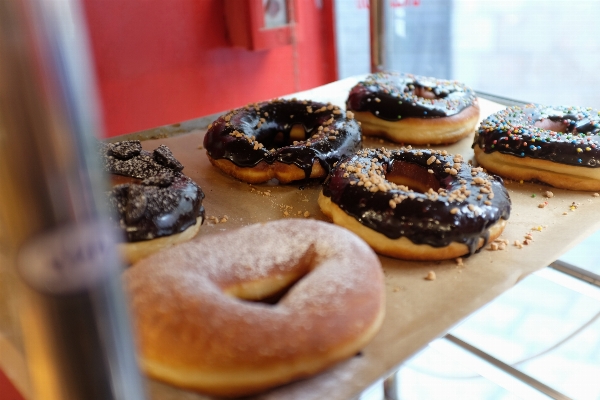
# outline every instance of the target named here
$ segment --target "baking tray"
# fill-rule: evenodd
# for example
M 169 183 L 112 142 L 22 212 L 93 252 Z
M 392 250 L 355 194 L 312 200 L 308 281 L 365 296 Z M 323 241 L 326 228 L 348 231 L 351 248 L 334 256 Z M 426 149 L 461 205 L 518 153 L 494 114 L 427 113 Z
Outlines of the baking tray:
M 432 262 L 409 262 L 381 256 L 386 286 L 386 315 L 382 328 L 374 339 L 360 354 L 316 376 L 271 390 L 252 398 L 261 399 L 349 399 L 358 397 L 365 388 L 394 371 L 399 365 L 433 340 L 440 337 L 475 311 L 517 283 L 528 274 L 545 267 L 599 228 L 600 220 L 591 216 L 597 215 L 600 199 L 587 192 L 567 191 L 538 184 L 505 181 L 514 207 L 502 237 L 511 244 L 504 250 L 492 251 L 486 249 L 463 260 L 463 266 L 453 260 Z M 309 182 L 280 186 L 271 184 L 251 185 L 226 176 L 209 163 L 202 145 L 206 127 L 217 116 L 211 116 L 111 139 L 116 140 L 141 138 L 145 149 L 153 149 L 162 144 L 167 145 L 186 168 L 182 171 L 196 181 L 204 190 L 207 219 L 198 236 L 215 234 L 250 224 L 285 218 L 306 218 L 328 220 L 320 211 L 316 201 L 321 187 L 317 182 Z M 286 96 L 344 105 L 347 94 L 359 78 L 349 78 L 310 90 Z M 148 380 L 149 397 L 158 400 L 196 400 L 211 398 Z M 468 160 L 473 158 L 472 135 L 452 145 L 433 147 L 461 154 Z M 501 104 L 480 98 L 482 118 L 503 108 Z M 365 139 L 364 147 L 399 147 L 385 140 Z M 527 234 L 533 239 L 521 249 L 513 245 L 515 240 L 522 242 Z M 436 280 L 424 280 L 430 270 L 435 272 Z M 544 192 L 553 191 L 554 197 L 545 199 Z M 547 205 L 542 208 L 537 206 L 545 201 Z

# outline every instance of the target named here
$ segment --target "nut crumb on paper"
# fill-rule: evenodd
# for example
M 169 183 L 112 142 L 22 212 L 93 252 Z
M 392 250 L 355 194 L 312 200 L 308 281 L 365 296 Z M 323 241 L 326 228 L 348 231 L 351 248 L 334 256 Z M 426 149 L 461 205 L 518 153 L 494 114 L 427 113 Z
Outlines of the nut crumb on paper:
M 492 251 L 505 250 L 509 243 L 510 242 L 506 239 L 505 239 L 498 238 L 493 241 L 487 249 L 488 251 Z
M 226 223 L 229 219 L 230 218 L 226 215 L 222 215 L 224 216 L 208 216 L 206 219 L 206 220 L 209 225 L 213 225 L 221 223 Z
M 436 275 L 434 271 L 430 270 L 427 275 L 427 276 L 423 279 L 432 281 L 436 279 Z

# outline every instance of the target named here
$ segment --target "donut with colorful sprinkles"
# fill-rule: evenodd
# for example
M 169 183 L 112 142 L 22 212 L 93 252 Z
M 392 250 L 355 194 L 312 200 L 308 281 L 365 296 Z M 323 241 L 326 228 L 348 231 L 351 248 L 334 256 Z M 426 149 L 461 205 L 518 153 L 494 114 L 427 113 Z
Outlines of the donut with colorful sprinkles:
M 600 111 L 589 108 L 569 106 L 552 107 L 531 104 L 520 107 L 510 107 L 488 117 L 481 123 L 473 145 L 477 162 L 489 171 L 510 179 L 538 181 L 559 188 L 574 190 L 596 191 L 600 189 Z
M 511 201 L 501 179 L 487 174 L 480 168 L 471 167 L 460 155 L 449 155 L 446 151 L 434 150 L 414 150 L 409 147 L 400 150 L 366 149 L 341 161 L 327 179 L 318 200 L 321 210 L 336 223 L 361 236 L 378 253 L 397 258 L 411 260 L 442 260 L 473 254 L 501 234 L 510 215 Z
M 226 173 L 240 180 L 250 183 L 260 183 L 276 178 L 281 184 L 311 178 L 325 178 L 335 162 L 359 149 L 361 145 L 361 129 L 351 112 L 344 113 L 338 106 L 311 101 L 275 99 L 267 102 L 256 103 L 234 110 L 220 117 L 210 125 L 204 140 L 204 148 L 211 163 Z
M 356 119 L 361 122 L 364 135 L 380 136 L 397 143 L 420 145 L 432 145 L 453 143 L 474 132 L 479 118 L 479 105 L 473 90 L 458 82 L 409 74 L 391 73 L 377 73 L 369 76 L 351 89 L 347 102 L 347 110 L 354 112 Z

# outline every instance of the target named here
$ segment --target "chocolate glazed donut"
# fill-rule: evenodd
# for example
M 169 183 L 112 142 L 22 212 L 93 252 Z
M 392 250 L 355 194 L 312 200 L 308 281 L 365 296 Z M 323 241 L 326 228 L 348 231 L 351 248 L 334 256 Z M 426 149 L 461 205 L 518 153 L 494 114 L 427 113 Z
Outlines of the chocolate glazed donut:
M 352 113 L 343 113 L 337 106 L 309 101 L 275 99 L 268 102 L 258 103 L 234 110 L 220 117 L 210 125 L 204 140 L 204 145 L 211 163 L 236 178 L 251 183 L 260 183 L 276 178 L 282 183 L 311 178 L 322 178 L 327 176 L 332 165 L 346 155 L 351 154 L 361 146 L 361 130 Z
M 379 150 L 362 150 L 338 164 L 324 185 L 319 201 L 322 211 L 337 223 L 358 234 L 379 253 L 399 258 L 417 260 L 435 260 L 452 258 L 474 253 L 489 241 L 499 237 L 510 214 L 511 201 L 501 179 L 485 174 L 482 168 L 473 168 L 458 155 L 448 155 L 445 151 L 404 149 L 391 151 L 383 148 Z
M 128 243 L 123 248 L 125 259 L 131 263 L 163 247 L 194 237 L 203 221 L 205 212 L 202 203 L 204 194 L 199 186 L 189 178 L 181 173 L 183 166 L 173 156 L 169 148 L 163 145 L 151 152 L 143 150 L 140 142 L 136 140 L 111 143 L 102 145 L 101 151 L 106 172 L 127 178 L 123 180 L 113 176 L 114 180 L 126 182 L 115 186 L 108 192 L 108 202 Z
M 600 190 L 600 111 L 589 108 L 571 107 L 550 107 L 530 104 L 523 107 L 510 107 L 488 117 L 481 123 L 473 145 L 477 161 L 488 170 L 508 178 L 520 180 L 537 180 L 556 187 L 574 190 Z
M 347 100 L 347 109 L 355 112 L 357 120 L 361 121 L 363 132 L 367 135 L 383 136 L 397 143 L 423 144 L 435 144 L 452 143 L 473 132 L 479 117 L 479 106 L 474 92 L 462 83 L 434 78 L 398 73 L 378 73 L 369 76 L 363 81 L 353 87 Z

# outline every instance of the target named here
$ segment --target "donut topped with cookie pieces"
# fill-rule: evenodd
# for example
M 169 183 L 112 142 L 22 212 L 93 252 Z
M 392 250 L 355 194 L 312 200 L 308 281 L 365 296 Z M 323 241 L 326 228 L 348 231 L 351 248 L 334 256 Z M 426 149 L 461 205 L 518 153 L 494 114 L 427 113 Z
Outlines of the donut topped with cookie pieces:
M 220 117 L 210 125 L 204 140 L 204 147 L 211 163 L 231 175 L 241 180 L 252 183 L 259 183 L 275 178 L 283 183 L 310 178 L 326 178 L 333 163 L 357 150 L 361 144 L 361 131 L 359 125 L 353 118 L 352 113 L 344 113 L 338 106 L 310 101 L 276 99 L 271 101 L 252 104 L 232 111 Z
M 379 242 L 385 237 L 393 241 L 400 238 L 407 238 L 415 245 L 427 245 L 433 248 L 441 248 L 457 242 L 466 246 L 458 251 L 463 253 L 448 256 L 445 252 L 438 259 L 474 253 L 486 243 L 490 237 L 489 229 L 496 224 L 509 218 L 510 212 L 510 199 L 501 179 L 486 174 L 482 168 L 473 168 L 459 155 L 449 155 L 446 151 L 434 150 L 415 150 L 408 148 L 393 150 L 382 149 L 365 149 L 342 161 L 334 170 L 326 182 L 319 200 L 322 210 L 336 221 L 336 215 L 353 220 L 369 230 L 381 234 L 374 238 L 360 229 L 356 232 L 380 253 L 408 259 L 426 259 L 431 255 L 435 260 L 434 249 L 430 249 L 422 256 L 399 255 L 377 247 Z M 499 235 L 502 229 L 493 235 Z
M 101 154 L 105 170 L 112 174 L 119 175 L 126 178 L 112 177 L 117 184 L 108 193 L 109 204 L 119 219 L 118 223 L 128 241 L 133 242 L 149 240 L 181 232 L 198 223 L 196 219 L 204 217 L 204 208 L 202 204 L 204 194 L 199 186 L 189 178 L 181 173 L 183 166 L 173 155 L 169 148 L 163 145 L 150 152 L 142 149 L 140 141 L 133 140 L 101 144 Z

